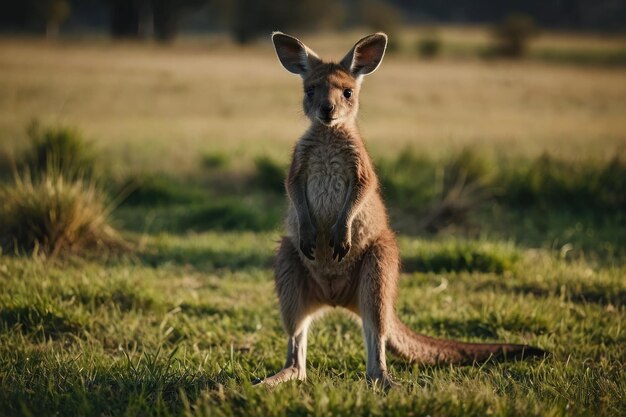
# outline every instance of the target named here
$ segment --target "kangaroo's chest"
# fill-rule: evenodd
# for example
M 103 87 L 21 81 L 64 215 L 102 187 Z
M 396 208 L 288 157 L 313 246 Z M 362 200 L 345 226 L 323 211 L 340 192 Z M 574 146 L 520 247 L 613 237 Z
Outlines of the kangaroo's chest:
M 310 212 L 319 227 L 326 228 L 333 225 L 344 204 L 350 181 L 349 161 L 342 149 L 331 145 L 320 145 L 311 150 L 308 162 L 307 183 L 307 199 Z

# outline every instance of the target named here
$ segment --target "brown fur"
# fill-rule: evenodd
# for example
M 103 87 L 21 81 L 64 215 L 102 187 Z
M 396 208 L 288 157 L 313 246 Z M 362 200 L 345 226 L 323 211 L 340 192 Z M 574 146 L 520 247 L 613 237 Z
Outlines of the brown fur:
M 379 381 L 387 386 L 392 383 L 386 369 L 386 347 L 409 360 L 425 364 L 467 364 L 501 356 L 517 357 L 541 354 L 541 350 L 530 346 L 506 344 L 476 344 L 436 339 L 414 333 L 398 320 L 395 310 L 400 258 L 395 236 L 390 227 L 373 165 L 356 127 L 359 91 L 362 77 L 375 70 L 382 59 L 387 39 L 385 34 L 374 34 L 360 40 L 339 64 L 323 62 L 308 48 L 295 38 L 276 32 L 273 39 L 279 59 L 288 70 L 302 76 L 305 90 L 303 107 L 312 124 L 296 144 L 286 184 L 290 203 L 286 223 L 287 235 L 283 238 L 275 260 L 275 281 L 285 329 L 289 335 L 287 361 L 280 372 L 263 382 L 272 385 L 291 379 L 305 379 L 306 339 L 308 327 L 315 315 L 328 306 L 341 306 L 359 316 L 362 321 L 367 353 L 367 376 L 370 381 Z

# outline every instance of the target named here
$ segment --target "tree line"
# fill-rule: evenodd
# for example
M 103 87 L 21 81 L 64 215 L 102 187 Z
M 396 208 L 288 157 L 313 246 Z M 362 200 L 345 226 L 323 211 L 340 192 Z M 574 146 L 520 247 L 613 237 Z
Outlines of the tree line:
M 310 30 L 348 27 L 358 25 L 389 31 L 403 23 L 430 22 L 482 23 L 498 21 L 514 11 L 528 14 L 542 27 L 612 31 L 623 32 L 626 28 L 626 2 L 610 0 L 564 0 L 556 1 L 534 0 L 419 0 L 175 0 L 22 0 L 5 2 L 0 8 L 0 31 L 11 32 L 44 33 L 51 38 L 66 29 L 76 32 L 107 29 L 114 38 L 141 38 L 154 37 L 162 42 L 174 39 L 185 26 L 185 19 L 195 14 L 203 16 L 198 29 L 206 31 L 227 30 L 240 43 L 248 42 L 273 30 Z

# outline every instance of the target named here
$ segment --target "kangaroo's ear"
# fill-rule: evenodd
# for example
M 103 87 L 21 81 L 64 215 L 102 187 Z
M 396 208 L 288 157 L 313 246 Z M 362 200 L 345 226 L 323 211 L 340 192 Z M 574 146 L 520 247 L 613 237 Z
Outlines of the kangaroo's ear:
M 383 33 L 376 33 L 365 37 L 358 41 L 346 56 L 342 59 L 341 64 L 344 67 L 357 78 L 374 72 L 380 64 L 383 58 L 386 49 L 388 37 Z
M 317 54 L 297 39 L 291 36 L 278 32 L 272 32 L 272 39 L 277 55 L 281 63 L 289 72 L 303 76 L 317 63 L 321 62 Z

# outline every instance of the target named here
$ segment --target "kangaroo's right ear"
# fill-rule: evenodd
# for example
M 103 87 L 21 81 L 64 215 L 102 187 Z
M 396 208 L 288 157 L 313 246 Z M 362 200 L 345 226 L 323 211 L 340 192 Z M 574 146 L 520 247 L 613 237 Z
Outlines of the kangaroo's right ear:
M 365 37 L 358 41 L 346 56 L 341 60 L 341 65 L 352 73 L 358 79 L 365 75 L 372 73 L 378 68 L 384 56 L 387 45 L 388 38 L 386 34 L 380 32 Z
M 317 63 L 321 62 L 320 58 L 309 48 L 296 38 L 279 32 L 272 32 L 272 39 L 277 55 L 281 63 L 289 72 L 303 76 Z

